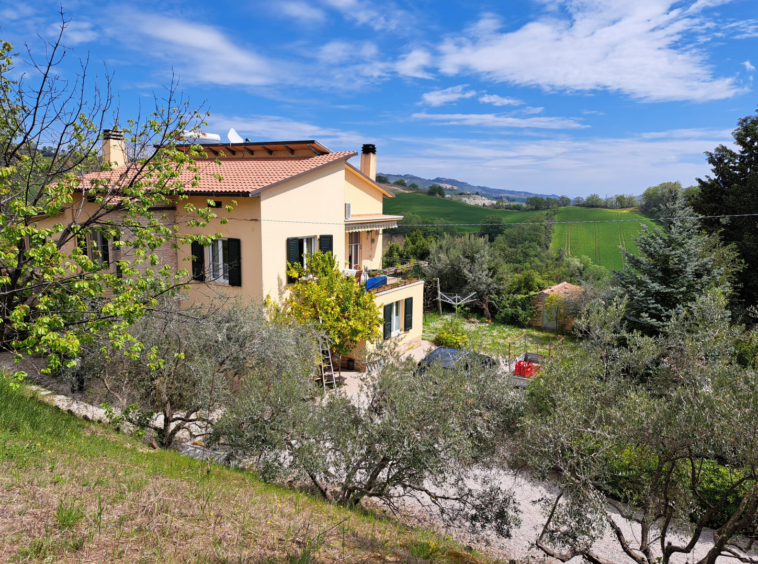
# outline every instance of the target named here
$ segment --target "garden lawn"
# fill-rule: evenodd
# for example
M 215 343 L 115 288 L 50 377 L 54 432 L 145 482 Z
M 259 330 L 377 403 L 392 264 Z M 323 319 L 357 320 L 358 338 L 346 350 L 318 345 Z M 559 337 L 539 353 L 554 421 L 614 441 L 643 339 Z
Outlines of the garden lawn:
M 525 329 L 521 327 L 501 324 L 494 321 L 487 324 L 482 316 L 461 313 L 460 318 L 465 321 L 463 328 L 468 334 L 472 347 L 491 354 L 504 354 L 508 352 L 507 343 L 516 339 L 527 332 L 532 352 L 544 352 L 548 346 L 564 337 L 563 346 L 572 346 L 573 338 L 569 336 L 557 335 L 551 332 L 532 328 Z M 444 312 L 441 317 L 438 312 L 426 311 L 424 315 L 423 332 L 423 339 L 433 342 L 438 332 L 449 320 L 455 314 Z M 539 346 L 540 351 L 535 350 L 534 346 Z
M 487 216 L 492 215 L 500 216 L 505 223 L 517 223 L 527 221 L 535 215 L 545 212 L 521 212 L 480 207 L 424 194 L 400 193 L 394 198 L 384 198 L 384 214 L 403 215 L 411 213 L 418 215 L 423 219 L 443 219 L 450 223 L 457 223 L 474 224 L 458 227 L 459 232 L 463 233 L 480 232 L 480 222 Z
M 292 489 L 264 484 L 250 473 L 207 464 L 170 451 L 148 449 L 142 442 L 98 424 L 83 421 L 41 402 L 23 387 L 15 392 L 0 373 L 0 562 L 250 563 L 369 562 L 489 562 L 485 558 L 473 556 L 450 541 L 424 530 L 407 528 L 394 521 L 362 511 L 345 509 Z
M 570 207 L 558 208 L 555 222 L 575 221 L 640 220 L 631 222 L 626 221 L 617 223 L 555 224 L 552 246 L 554 250 L 564 249 L 567 255 L 576 257 L 587 256 L 595 263 L 610 269 L 621 270 L 624 264 L 620 246 L 635 254 L 639 252 L 632 238 L 640 232 L 642 223 L 653 226 L 653 222 L 636 210 L 616 210 Z

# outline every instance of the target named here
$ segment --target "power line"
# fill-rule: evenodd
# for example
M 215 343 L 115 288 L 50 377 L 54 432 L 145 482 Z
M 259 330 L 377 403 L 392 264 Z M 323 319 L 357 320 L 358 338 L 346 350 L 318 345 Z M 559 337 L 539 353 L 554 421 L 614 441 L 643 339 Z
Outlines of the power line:
M 587 224 L 633 222 L 642 223 L 652 221 L 673 221 L 687 219 L 701 220 L 706 219 L 741 218 L 754 217 L 758 217 L 758 213 L 753 213 L 749 214 L 732 214 L 701 216 L 670 217 L 658 218 L 603 220 L 566 221 L 538 222 L 514 222 L 492 223 L 448 223 L 436 224 L 432 223 L 418 224 L 401 224 L 397 227 L 453 227 L 486 226 L 528 225 L 565 224 Z M 344 225 L 344 222 L 326 222 L 291 220 L 263 219 L 225 218 L 229 220 L 240 221 L 274 222 L 279 223 L 323 225 Z

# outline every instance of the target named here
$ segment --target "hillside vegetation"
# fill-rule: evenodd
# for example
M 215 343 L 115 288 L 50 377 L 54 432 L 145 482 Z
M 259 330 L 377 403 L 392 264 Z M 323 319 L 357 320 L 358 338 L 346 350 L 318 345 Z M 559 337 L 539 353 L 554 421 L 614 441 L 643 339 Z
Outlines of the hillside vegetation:
M 249 473 L 206 464 L 169 450 L 151 450 L 139 441 L 96 424 L 80 420 L 38 400 L 23 389 L 14 392 L 0 374 L 0 506 L 0 561 L 28 562 L 237 563 L 380 562 L 485 562 L 440 537 L 422 530 L 414 530 L 361 511 L 351 511 L 291 489 L 264 484 Z
M 507 223 L 516 223 L 528 221 L 532 217 L 541 212 L 521 212 L 480 207 L 437 197 L 432 197 L 425 194 L 397 194 L 395 198 L 384 198 L 384 213 L 401 215 L 411 213 L 416 214 L 424 218 L 443 219 L 451 223 L 460 223 L 473 224 L 457 228 L 461 232 L 479 232 L 479 225 L 484 218 L 489 215 L 498 215 Z
M 619 246 L 636 254 L 637 248 L 632 238 L 638 234 L 643 223 L 654 225 L 645 215 L 636 210 L 616 210 L 596 208 L 563 207 L 556 210 L 555 222 L 576 221 L 600 221 L 637 219 L 641 221 L 614 223 L 564 224 L 556 223 L 552 241 L 552 249 L 564 249 L 567 255 L 576 257 L 587 256 L 595 263 L 609 269 L 622 269 L 623 259 Z M 463 233 L 479 233 L 479 223 L 488 215 L 499 215 L 505 223 L 516 223 L 527 222 L 543 211 L 522 212 L 487 208 L 461 203 L 448 199 L 436 198 L 421 194 L 399 194 L 394 198 L 384 200 L 384 213 L 401 215 L 411 213 L 426 219 L 442 219 L 450 223 L 461 223 L 472 224 L 456 228 Z

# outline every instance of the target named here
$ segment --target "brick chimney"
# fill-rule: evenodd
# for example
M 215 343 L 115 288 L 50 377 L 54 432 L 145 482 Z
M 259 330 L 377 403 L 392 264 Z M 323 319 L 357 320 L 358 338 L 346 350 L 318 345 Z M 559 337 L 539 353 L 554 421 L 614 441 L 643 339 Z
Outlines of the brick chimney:
M 126 153 L 126 146 L 124 138 L 124 133 L 116 126 L 112 129 L 105 129 L 102 133 L 102 157 L 104 162 L 110 162 L 114 169 L 127 164 Z
M 360 169 L 363 174 L 375 181 L 376 179 L 376 147 L 372 144 L 364 144 L 362 147 L 362 151 Z

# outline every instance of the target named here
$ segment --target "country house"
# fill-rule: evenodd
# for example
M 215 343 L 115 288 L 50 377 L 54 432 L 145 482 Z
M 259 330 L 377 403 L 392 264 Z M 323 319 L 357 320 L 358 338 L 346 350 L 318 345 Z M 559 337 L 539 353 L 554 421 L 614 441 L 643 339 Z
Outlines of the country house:
M 261 301 L 268 297 L 281 302 L 286 298 L 291 281 L 286 274 L 288 263 L 307 262 L 309 253 L 319 250 L 333 253 L 346 274 L 369 284 L 377 306 L 384 317 L 383 339 L 394 339 L 402 350 L 421 342 L 423 306 L 423 281 L 407 281 L 381 277 L 383 229 L 395 227 L 402 216 L 383 215 L 383 198 L 393 196 L 376 183 L 376 150 L 374 145 L 363 145 L 359 170 L 347 162 L 357 152 L 333 152 L 315 140 L 282 142 L 204 143 L 198 146 L 211 158 L 202 163 L 201 181 L 192 184 L 189 172 L 183 179 L 188 202 L 202 209 L 210 199 L 228 221 L 225 225 L 214 224 L 206 228 L 190 227 L 182 204 L 155 211 L 162 214 L 164 223 L 177 229 L 179 233 L 209 235 L 220 232 L 222 236 L 209 247 L 198 245 L 164 245 L 156 252 L 162 264 L 175 269 L 191 269 L 192 277 L 187 294 L 189 303 L 203 302 L 218 294 L 247 296 Z M 87 179 L 121 179 L 135 168 L 127 160 L 123 134 L 117 130 L 105 130 L 103 134 L 103 160 L 113 163 L 113 171 L 86 175 Z M 106 241 L 93 239 L 86 246 L 114 271 L 121 252 Z M 84 214 L 98 205 L 81 196 L 63 213 L 72 215 L 67 220 L 76 222 L 76 214 Z M 222 211 L 234 201 L 233 212 Z M 360 343 L 355 354 L 359 353 L 368 344 Z M 190 144 L 178 148 L 188 152 Z

